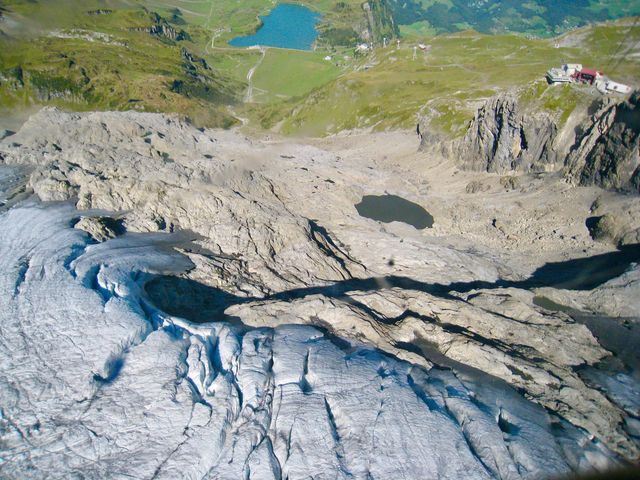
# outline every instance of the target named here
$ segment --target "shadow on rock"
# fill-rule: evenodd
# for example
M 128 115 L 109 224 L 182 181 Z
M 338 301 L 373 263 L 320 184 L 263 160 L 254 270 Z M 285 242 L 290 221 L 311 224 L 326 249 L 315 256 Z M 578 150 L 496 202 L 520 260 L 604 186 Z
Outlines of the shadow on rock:
M 348 294 L 352 292 L 370 292 L 394 288 L 424 292 L 437 297 L 453 300 L 459 300 L 451 292 L 464 293 L 474 290 L 514 287 L 524 289 L 548 287 L 577 290 L 591 290 L 624 273 L 631 263 L 640 262 L 640 245 L 624 246 L 615 252 L 561 262 L 549 263 L 536 270 L 528 279 L 520 281 L 500 280 L 495 282 L 477 281 L 446 284 L 428 283 L 402 276 L 391 276 L 360 279 L 350 279 L 323 286 L 304 287 L 276 293 L 263 297 L 240 297 L 189 279 L 167 275 L 155 277 L 145 284 L 145 290 L 152 303 L 157 307 L 170 315 L 182 317 L 197 323 L 203 323 L 231 319 L 223 312 L 231 306 L 259 301 L 275 301 L 288 302 L 316 295 L 352 303 L 355 301 Z

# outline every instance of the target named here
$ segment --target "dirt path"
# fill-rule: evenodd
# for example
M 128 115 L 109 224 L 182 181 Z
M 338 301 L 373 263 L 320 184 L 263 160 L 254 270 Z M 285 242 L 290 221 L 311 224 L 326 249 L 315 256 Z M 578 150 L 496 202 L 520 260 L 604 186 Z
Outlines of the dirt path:
M 256 69 L 260 66 L 264 59 L 266 54 L 267 48 L 263 47 L 260 47 L 261 55 L 259 59 L 255 65 L 249 70 L 246 77 L 248 85 L 247 91 L 245 95 L 244 102 L 249 103 L 253 102 L 253 86 L 252 79 Z

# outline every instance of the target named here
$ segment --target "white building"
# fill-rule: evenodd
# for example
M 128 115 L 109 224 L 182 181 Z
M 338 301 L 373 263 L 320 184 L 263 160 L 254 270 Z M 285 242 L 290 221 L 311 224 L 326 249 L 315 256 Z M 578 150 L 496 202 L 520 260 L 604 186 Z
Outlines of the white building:
M 583 66 L 582 64 L 563 64 L 562 69 L 567 75 L 571 76 L 582 70 Z
M 553 68 L 546 72 L 546 77 L 549 83 L 553 84 L 560 83 L 569 83 L 573 81 L 571 74 L 568 74 L 564 68 Z
M 626 94 L 631 93 L 632 89 L 630 86 L 616 82 L 608 79 L 605 83 L 605 88 L 608 93 L 619 93 Z
M 609 79 L 600 72 L 592 69 L 585 68 L 580 64 L 564 64 L 559 68 L 552 68 L 546 72 L 546 78 L 550 84 L 574 83 L 572 82 L 591 84 L 602 94 L 616 93 L 625 94 L 629 94 L 633 89 L 632 87 Z
M 625 95 L 631 93 L 633 89 L 632 87 L 624 84 L 613 81 L 606 77 L 603 77 L 595 82 L 595 85 L 599 92 L 603 94 L 608 94 L 617 93 Z

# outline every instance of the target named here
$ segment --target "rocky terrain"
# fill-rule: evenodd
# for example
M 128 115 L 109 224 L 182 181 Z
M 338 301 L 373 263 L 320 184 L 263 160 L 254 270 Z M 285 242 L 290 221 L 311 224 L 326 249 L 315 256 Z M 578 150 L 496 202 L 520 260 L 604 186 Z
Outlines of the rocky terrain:
M 582 185 L 597 185 L 606 189 L 640 193 L 640 91 L 627 98 L 613 97 L 595 99 L 587 111 L 561 126 L 550 113 L 523 107 L 513 93 L 502 93 L 490 99 L 478 109 L 463 138 L 452 140 L 443 140 L 427 133 L 422 136 L 421 149 L 453 159 L 464 169 L 499 173 L 503 174 L 516 171 L 525 172 L 561 171 L 568 181 Z M 428 126 L 423 119 L 422 132 L 428 132 Z
M 520 121 L 509 101 L 496 101 L 497 116 L 488 109 L 473 122 L 479 136 L 492 131 L 482 118 L 503 122 L 490 167 L 462 171 L 457 163 L 418 150 L 419 138 L 399 133 L 339 136 L 299 143 L 268 137 L 247 138 L 235 131 L 197 129 L 175 117 L 142 113 L 66 113 L 46 108 L 0 142 L 0 230 L 0 365 L 0 475 L 8 479 L 28 476 L 172 478 L 402 478 L 540 478 L 623 465 L 639 459 L 640 409 L 636 355 L 628 340 L 637 338 L 640 251 L 633 239 L 640 226 L 640 203 L 637 198 L 592 186 L 575 187 L 560 174 L 526 167 L 529 163 L 552 161 L 551 153 Z M 419 230 L 402 222 L 382 223 L 359 215 L 355 208 L 364 195 L 393 194 L 423 206 L 433 217 L 433 227 Z M 616 217 L 616 237 L 629 239 L 617 250 L 610 239 L 593 239 L 592 218 Z M 477 143 L 468 152 L 486 152 Z M 520 153 L 510 147 L 520 138 Z
M 478 110 L 469 127 L 465 136 L 450 147 L 454 155 L 460 159 L 462 168 L 473 170 L 500 173 L 506 173 L 516 170 L 520 171 L 543 170 L 550 165 L 552 168 L 557 158 L 553 147 L 557 134 L 557 127 L 549 113 L 533 113 L 522 111 L 515 97 L 508 94 L 495 96 Z
M 578 140 L 567 160 L 569 170 L 568 175 L 583 185 L 595 184 L 604 187 L 640 193 L 640 92 L 637 92 L 625 102 L 605 101 L 596 106 L 596 111 L 581 129 Z

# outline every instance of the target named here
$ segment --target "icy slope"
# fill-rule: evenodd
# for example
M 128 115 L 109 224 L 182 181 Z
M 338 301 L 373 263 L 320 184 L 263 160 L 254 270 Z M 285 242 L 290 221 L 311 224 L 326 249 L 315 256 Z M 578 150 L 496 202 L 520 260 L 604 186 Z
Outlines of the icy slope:
M 464 374 L 442 367 L 423 368 L 393 358 L 365 346 L 351 346 L 312 327 L 245 328 L 224 322 L 197 325 L 155 311 L 142 296 L 141 284 L 151 272 L 174 273 L 190 267 L 188 260 L 165 247 L 172 242 L 171 235 L 152 234 L 128 235 L 100 244 L 91 244 L 85 233 L 71 227 L 77 212 L 67 205 L 32 205 L 12 209 L 0 217 L 0 333 L 1 477 L 6 478 L 42 477 L 235 478 L 533 478 L 565 472 L 581 458 L 604 459 L 603 448 L 581 446 L 588 437 L 519 395 L 504 383 L 478 372 Z

